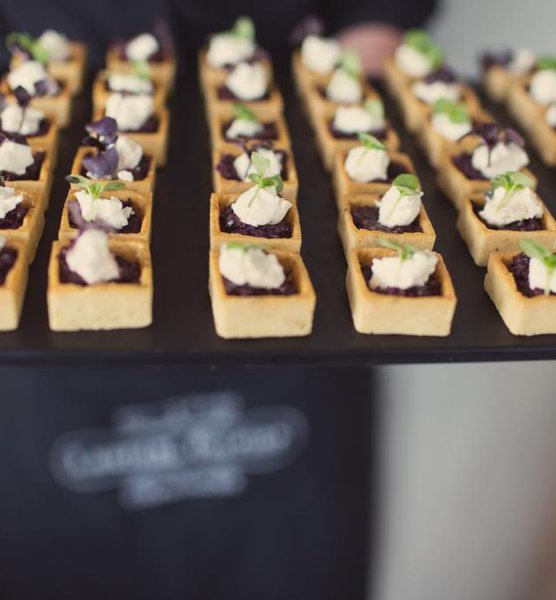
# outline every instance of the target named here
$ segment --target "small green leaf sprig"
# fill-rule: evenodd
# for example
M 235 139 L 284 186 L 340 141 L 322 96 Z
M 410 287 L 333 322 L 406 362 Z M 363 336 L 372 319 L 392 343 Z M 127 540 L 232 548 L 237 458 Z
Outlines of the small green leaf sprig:
M 365 110 L 370 114 L 373 120 L 378 121 L 382 121 L 385 116 L 385 112 L 384 105 L 381 99 L 377 98 L 370 98 L 365 101 L 364 106 Z
M 552 56 L 545 56 L 543 57 L 539 57 L 537 60 L 536 66 L 538 70 L 556 70 L 556 57 Z
M 442 66 L 444 62 L 444 58 L 442 50 L 437 44 L 433 42 L 429 35 L 425 31 L 418 29 L 412 29 L 407 31 L 404 37 L 404 44 L 414 49 L 427 58 L 431 65 L 431 69 L 435 70 Z
M 556 270 L 556 253 L 554 253 L 545 246 L 531 239 L 522 239 L 520 242 L 520 246 L 523 252 L 530 258 L 535 258 L 542 262 L 546 269 L 547 275 L 547 279 L 544 291 L 544 295 L 550 295 L 550 282 Z
M 243 39 L 254 42 L 255 38 L 255 28 L 253 20 L 247 16 L 240 16 L 236 21 L 231 29 L 231 33 L 236 36 Z
M 433 106 L 433 114 L 446 114 L 451 122 L 459 124 L 466 123 L 470 121 L 469 113 L 465 105 L 444 98 L 436 101 Z
M 236 250 L 240 250 L 245 253 L 250 250 L 262 249 L 260 245 L 253 244 L 241 242 L 229 242 L 225 245 L 227 249 Z
M 43 64 L 47 64 L 49 60 L 50 56 L 48 52 L 37 39 L 34 38 L 29 34 L 25 32 L 11 32 L 6 38 L 6 45 L 9 51 L 15 45 L 17 45 L 30 54 L 33 59 Z
M 375 137 L 367 133 L 362 132 L 358 134 L 358 138 L 364 148 L 364 152 L 362 152 L 357 162 L 359 163 L 363 160 L 367 153 L 372 150 L 376 150 L 385 152 L 387 151 L 387 147 Z
M 235 103 L 233 107 L 234 115 L 236 119 L 245 121 L 254 122 L 258 122 L 256 115 L 249 109 L 244 105 L 240 103 Z
M 399 194 L 398 198 L 391 208 L 388 214 L 388 218 L 392 215 L 403 198 L 408 196 L 412 196 L 418 194 L 420 195 L 422 191 L 420 185 L 418 178 L 414 175 L 410 173 L 403 173 L 394 178 L 392 185 L 394 187 L 398 190 Z
M 141 60 L 135 60 L 131 62 L 132 74 L 140 79 L 148 81 L 151 80 L 151 73 L 149 65 L 147 61 Z
M 519 171 L 510 171 L 497 176 L 491 180 L 490 194 L 493 194 L 496 189 L 500 187 L 505 190 L 505 194 L 496 209 L 496 213 L 503 208 L 508 202 L 514 192 L 527 188 L 531 189 L 535 186 L 533 180 L 525 174 Z
M 397 251 L 400 261 L 403 262 L 413 257 L 414 254 L 420 250 L 412 245 L 408 244 L 404 244 L 388 239 L 381 239 L 380 244 L 382 247 Z
M 104 182 L 96 181 L 80 175 L 67 175 L 66 179 L 69 183 L 75 185 L 89 194 L 95 200 L 101 197 L 104 192 L 121 190 L 126 188 L 125 183 L 120 181 L 112 181 Z
M 257 186 L 256 192 L 253 195 L 249 201 L 248 206 L 251 206 L 262 189 L 274 188 L 278 194 L 283 188 L 283 181 L 280 175 L 278 174 L 271 177 L 265 177 L 265 173 L 270 166 L 270 161 L 258 152 L 253 152 L 251 155 L 251 163 L 257 172 L 249 175 L 250 180 Z
M 360 57 L 358 53 L 354 50 L 346 49 L 342 54 L 340 61 L 339 68 L 343 71 L 348 75 L 354 79 L 358 79 L 361 75 L 362 71 L 362 65 Z

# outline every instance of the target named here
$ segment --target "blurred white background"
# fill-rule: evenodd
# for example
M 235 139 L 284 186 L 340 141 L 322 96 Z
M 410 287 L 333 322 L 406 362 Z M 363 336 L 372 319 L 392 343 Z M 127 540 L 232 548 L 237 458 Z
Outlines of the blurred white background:
M 384 468 L 381 558 L 371 600 L 532 600 L 556 597 L 556 552 L 551 557 L 550 532 L 556 532 L 556 363 L 508 363 L 504 364 L 391 367 L 380 369 L 385 399 Z M 478 75 L 477 58 L 482 49 L 524 46 L 545 54 L 556 54 L 556 2 L 550 0 L 446 0 L 431 24 L 432 34 L 445 50 L 450 64 L 471 78 Z M 538 564 L 545 561 L 552 565 L 547 577 Z M 551 570 L 554 578 L 552 592 L 542 588 L 550 586 Z

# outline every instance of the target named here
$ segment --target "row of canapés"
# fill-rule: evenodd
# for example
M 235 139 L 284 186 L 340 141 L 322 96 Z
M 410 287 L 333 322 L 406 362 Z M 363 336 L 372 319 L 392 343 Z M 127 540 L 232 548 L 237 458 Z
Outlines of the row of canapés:
M 249 18 L 240 17 L 230 31 L 215 34 L 200 54 L 199 71 L 213 147 L 212 163 L 214 191 L 210 200 L 209 229 L 210 233 L 209 288 L 216 333 L 225 338 L 243 338 L 301 336 L 311 334 L 316 297 L 300 253 L 302 239 L 298 207 L 298 183 L 295 162 L 283 113 L 283 100 L 273 77 L 272 62 L 257 46 L 253 23 Z
M 325 165 L 332 175 L 339 215 L 338 228 L 343 244 L 348 265 L 347 290 L 354 326 L 359 333 L 370 334 L 449 335 L 457 299 L 441 255 L 432 252 L 436 236 L 422 201 L 421 185 L 410 157 L 399 151 L 400 139 L 386 118 L 382 97 L 366 82 L 357 54 L 342 49 L 336 40 L 324 38 L 313 34 L 306 37 L 293 57 L 293 70 L 297 88 L 317 138 L 317 145 Z
M 386 67 L 386 83 L 391 93 L 398 101 L 407 127 L 413 132 L 431 163 L 438 171 L 438 185 L 458 211 L 457 228 L 468 247 L 474 262 L 479 266 L 486 266 L 485 288 L 510 331 L 521 336 L 556 332 L 556 279 L 555 274 L 556 222 L 536 191 L 537 180 L 527 168 L 529 159 L 523 138 L 514 130 L 501 128 L 481 106 L 474 92 L 445 65 L 442 51 L 423 31 L 410 31 Z M 536 57 L 528 52 L 514 52 L 500 56 L 488 55 L 484 61 L 483 83 L 487 92 L 495 98 L 508 97 L 518 122 L 532 124 L 534 119 L 548 125 L 551 105 L 556 101 L 556 64 L 554 60 Z M 513 97 L 528 97 L 527 102 L 515 103 Z M 556 137 L 553 127 L 549 128 L 555 145 Z M 540 154 L 546 156 L 538 146 Z
M 82 147 L 78 149 L 69 179 L 72 184 L 65 202 L 57 241 L 53 245 L 49 269 L 48 305 L 50 325 L 53 330 L 105 329 L 146 326 L 152 321 L 152 281 L 149 247 L 153 191 L 157 166 L 165 163 L 168 129 L 168 112 L 164 101 L 174 85 L 175 57 L 163 34 L 144 33 L 127 42 L 115 45 L 108 52 L 108 69 L 97 76 L 93 90 L 94 113 Z M 18 327 L 27 279 L 27 264 L 33 259 L 44 224 L 44 212 L 48 204 L 57 140 L 47 147 L 33 141 L 39 130 L 49 134 L 56 126 L 56 111 L 48 112 L 41 109 L 45 94 L 53 103 L 62 93 L 43 94 L 42 80 L 22 77 L 0 115 L 3 135 L 0 145 L 0 172 L 4 184 L 0 189 L 0 228 L 3 234 L 0 255 L 11 256 L 11 261 L 2 261 L 0 295 L 2 307 L 0 329 L 8 330 Z M 62 91 L 69 89 L 54 64 L 61 61 L 68 71 L 70 64 L 79 63 L 81 69 L 72 71 L 76 77 L 81 73 L 85 54 L 82 45 L 67 41 L 60 33 L 48 32 L 58 43 L 57 61 L 48 60 L 53 51 L 46 52 L 43 37 L 34 40 L 25 35 L 9 36 L 9 45 L 16 48 L 16 70 L 29 63 L 37 70 L 42 69 Z M 3 111 L 15 106 L 19 112 L 18 129 L 6 128 Z M 67 54 L 61 53 L 65 43 Z
M 325 165 L 333 172 L 339 210 L 339 228 L 348 261 L 348 291 L 355 327 L 359 332 L 435 335 L 448 335 L 456 303 L 455 294 L 441 256 L 431 252 L 436 236 L 421 202 L 422 190 L 409 157 L 398 152 L 399 139 L 386 120 L 382 100 L 364 81 L 355 56 L 343 52 L 336 41 L 313 35 L 307 37 L 292 61 L 297 85 L 316 133 Z M 526 168 L 529 161 L 522 139 L 516 132 L 499 127 L 484 110 L 472 89 L 454 76 L 444 63 L 442 52 L 423 31 L 409 31 L 386 68 L 386 82 L 399 103 L 406 127 L 416 135 L 432 165 L 439 169 L 438 184 L 459 210 L 458 227 L 476 263 L 484 266 L 492 254 L 486 287 L 511 331 L 517 334 L 556 332 L 556 311 L 549 327 L 545 313 L 535 309 L 556 286 L 550 261 L 556 240 L 553 218 L 534 191 L 536 180 Z M 513 282 L 512 296 L 519 311 L 500 300 L 499 264 L 505 264 L 512 277 L 503 279 L 506 285 Z M 521 284 L 525 267 L 525 281 L 531 263 L 531 280 L 525 288 Z

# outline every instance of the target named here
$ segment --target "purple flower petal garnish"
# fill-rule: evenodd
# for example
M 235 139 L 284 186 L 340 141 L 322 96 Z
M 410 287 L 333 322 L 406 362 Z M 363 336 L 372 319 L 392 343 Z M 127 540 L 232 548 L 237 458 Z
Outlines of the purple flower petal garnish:
M 13 92 L 15 98 L 18 104 L 22 108 L 27 108 L 31 101 L 31 96 L 23 86 L 18 86 Z
M 315 15 L 308 15 L 295 27 L 289 37 L 289 41 L 292 46 L 299 46 L 308 35 L 322 35 L 324 32 L 324 24 L 322 20 Z
M 85 128 L 90 134 L 96 134 L 96 136 L 103 138 L 102 142 L 107 146 L 114 143 L 117 137 L 117 129 L 118 129 L 116 120 L 110 117 L 103 117 L 105 118 L 87 124 Z
M 50 90 L 50 82 L 46 79 L 39 81 L 35 83 L 35 87 L 36 95 L 40 97 L 44 96 L 48 94 Z
M 88 156 L 83 159 L 83 165 L 87 173 L 94 179 L 98 179 L 111 178 L 114 174 L 117 168 L 119 157 L 118 151 L 116 149 L 114 145 L 105 151 L 92 156 Z

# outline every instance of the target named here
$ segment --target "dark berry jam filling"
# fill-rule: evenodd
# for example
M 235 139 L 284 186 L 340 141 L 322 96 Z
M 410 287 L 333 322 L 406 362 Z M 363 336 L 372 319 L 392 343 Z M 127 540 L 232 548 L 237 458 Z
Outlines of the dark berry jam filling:
M 479 213 L 484 207 L 478 204 L 473 204 L 473 210 L 479 220 L 488 228 L 494 230 L 528 231 L 537 231 L 543 229 L 541 218 L 534 218 L 521 220 L 510 223 L 503 226 L 496 226 L 488 223 Z
M 529 268 L 530 258 L 521 252 L 513 258 L 509 264 L 508 267 L 514 278 L 518 291 L 526 297 L 532 297 L 544 294 L 544 290 L 537 288 L 531 289 L 529 285 Z M 554 295 L 552 291 L 550 295 Z
M 21 201 L 16 207 L 6 214 L 4 218 L 0 220 L 0 230 L 13 229 L 19 229 L 22 225 L 25 217 L 29 211 L 29 207 L 24 204 Z
M 241 181 L 234 166 L 234 162 L 237 156 L 229 153 L 224 153 L 216 166 L 217 171 L 226 179 L 236 181 Z M 282 167 L 281 176 L 283 180 L 287 181 L 288 177 L 287 166 L 287 156 L 285 152 L 281 151 L 275 151 L 276 154 L 280 156 L 282 160 Z M 254 147 L 249 150 L 254 151 L 258 149 L 258 147 Z
M 117 93 L 123 96 L 147 95 L 153 95 L 155 91 L 155 84 L 153 81 L 153 87 L 150 92 L 134 92 L 127 90 L 118 90 L 116 91 L 111 88 L 109 84 L 109 80 L 108 79 L 104 81 L 104 87 L 105 91 L 112 93 L 112 92 Z
M 151 165 L 152 159 L 151 157 L 143 154 L 140 161 L 136 167 L 132 169 L 127 169 L 132 173 L 134 181 L 140 181 L 144 180 L 147 176 Z M 82 166 L 80 174 L 83 176 L 87 176 L 87 170 Z M 84 158 L 88 157 L 93 156 L 93 153 L 88 153 Z M 114 176 L 113 179 L 117 179 Z
M 246 101 L 243 99 L 239 98 L 225 85 L 220 85 L 217 89 L 217 96 L 219 100 L 233 100 Z M 270 93 L 268 89 L 267 89 L 264 95 L 258 98 L 247 101 L 250 102 L 257 102 L 261 101 L 268 100 Z
M 286 273 L 286 278 L 284 282 L 280 287 L 273 289 L 259 288 L 255 288 L 247 284 L 243 285 L 236 285 L 229 280 L 222 276 L 222 278 L 227 294 L 235 296 L 265 296 L 269 295 L 276 296 L 289 296 L 297 293 L 296 286 L 291 273 Z
M 392 233 L 408 233 L 423 232 L 419 222 L 419 217 L 416 217 L 414 221 L 410 224 L 405 226 L 400 226 L 388 227 L 383 225 L 378 221 L 379 209 L 377 206 L 352 206 L 351 213 L 354 225 L 359 229 Z
M 484 180 L 488 179 L 481 173 L 472 166 L 472 153 L 462 153 L 453 157 L 452 161 L 454 165 L 460 172 L 464 174 L 467 179 L 474 180 Z
M 40 172 L 45 156 L 45 152 L 34 152 L 34 161 L 26 170 L 22 175 L 17 175 L 8 171 L 0 171 L 0 176 L 6 181 L 36 180 L 39 180 Z
M 358 140 L 358 133 L 349 133 L 343 132 L 337 129 L 334 125 L 334 121 L 331 120 L 328 127 L 331 134 L 334 138 L 339 139 Z M 368 133 L 373 136 L 382 141 L 386 140 L 387 134 L 387 128 L 383 128 L 378 130 L 374 130 L 363 132 Z
M 222 136 L 226 139 L 231 141 L 236 140 L 258 139 L 261 140 L 275 140 L 278 138 L 278 134 L 276 124 L 273 122 L 265 122 L 261 123 L 263 129 L 253 137 L 245 136 L 241 135 L 234 138 L 229 138 L 226 134 L 233 120 L 231 120 L 223 125 L 222 130 Z
M 17 259 L 18 253 L 16 249 L 6 246 L 4 246 L 0 251 L 0 285 L 4 284 L 9 273 L 13 267 Z
M 235 213 L 230 205 L 220 212 L 219 220 L 220 230 L 226 233 L 233 233 L 264 238 L 291 238 L 292 234 L 292 228 L 287 216 L 280 222 L 274 225 L 268 225 L 254 226 L 243 223 Z
M 372 275 L 372 269 L 371 265 L 361 265 L 361 269 L 366 282 L 370 290 L 374 292 L 386 295 L 390 295 L 408 297 L 419 297 L 436 296 L 441 295 L 441 284 L 433 273 L 423 286 L 413 286 L 406 289 L 402 289 L 394 287 L 382 288 L 370 288 L 370 282 Z
M 111 282 L 118 283 L 138 283 L 140 278 L 141 270 L 140 264 L 135 261 L 130 261 L 119 256 L 114 256 L 119 268 L 119 277 Z M 69 245 L 61 250 L 59 257 L 59 275 L 61 283 L 69 283 L 84 286 L 88 285 L 79 275 L 71 270 L 67 264 L 66 257 L 67 253 L 73 245 L 71 242 Z

